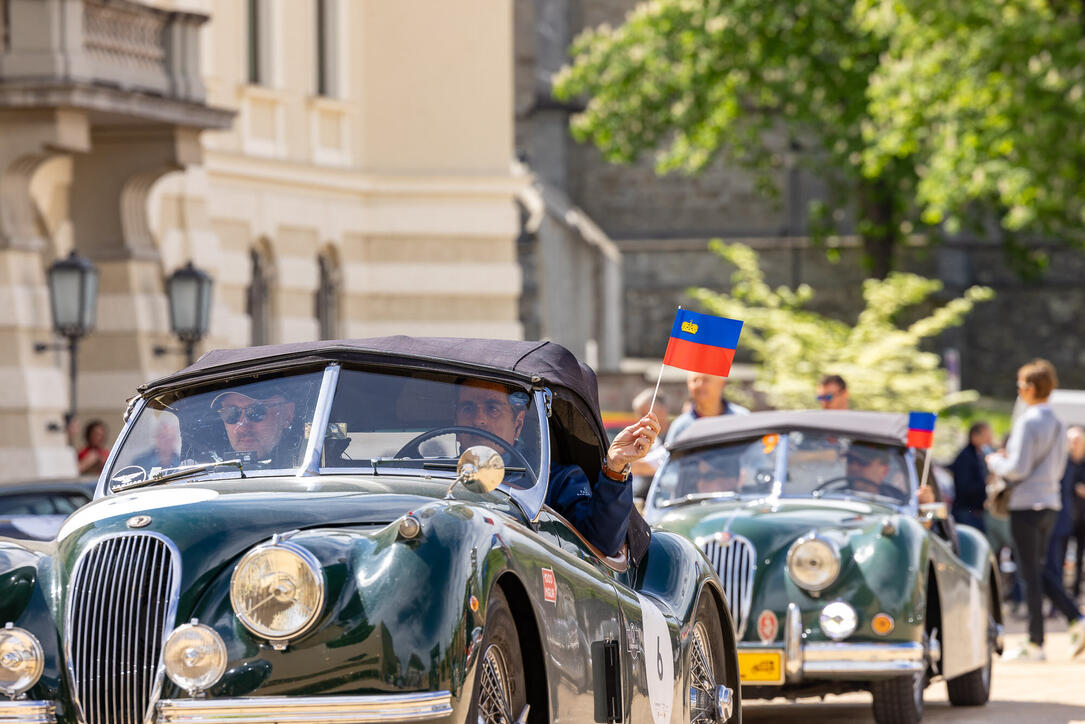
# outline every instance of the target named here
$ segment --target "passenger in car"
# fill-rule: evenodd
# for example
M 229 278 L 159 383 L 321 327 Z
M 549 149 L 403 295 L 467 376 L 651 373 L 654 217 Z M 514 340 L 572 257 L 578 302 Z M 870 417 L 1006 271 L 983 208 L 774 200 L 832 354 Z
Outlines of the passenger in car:
M 635 423 L 621 431 L 611 444 L 601 472 L 593 485 L 580 466 L 551 462 L 546 504 L 566 519 L 590 542 L 608 556 L 618 553 L 625 539 L 633 500 L 629 466 L 648 452 L 659 433 L 660 423 L 655 414 L 650 412 Z M 455 408 L 455 424 L 479 429 L 496 435 L 511 445 L 515 443 L 524 425 L 529 397 L 522 391 L 509 389 L 500 383 L 478 380 L 470 380 L 460 385 Z M 488 445 L 486 438 L 465 433 L 457 436 L 461 449 L 473 445 Z

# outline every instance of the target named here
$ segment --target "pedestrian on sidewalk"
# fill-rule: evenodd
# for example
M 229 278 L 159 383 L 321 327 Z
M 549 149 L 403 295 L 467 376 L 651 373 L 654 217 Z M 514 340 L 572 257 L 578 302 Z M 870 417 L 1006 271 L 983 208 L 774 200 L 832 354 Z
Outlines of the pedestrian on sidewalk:
M 829 374 L 822 377 L 816 388 L 816 398 L 822 409 L 846 410 L 850 408 L 849 395 L 846 382 L 842 376 L 835 374 Z
M 671 424 L 665 439 L 666 444 L 671 443 L 697 418 L 731 414 L 744 415 L 750 414 L 748 409 L 726 399 L 723 394 L 728 378 L 690 371 L 687 377 L 687 387 L 691 404 L 690 409 L 677 417 Z
M 984 517 L 984 506 L 986 499 L 986 481 L 988 473 L 985 456 L 992 452 L 993 432 L 988 422 L 980 420 L 973 423 L 969 430 L 969 441 L 960 451 L 949 468 L 953 476 L 954 494 L 952 513 L 954 520 L 959 524 L 968 525 L 985 532 Z
M 1075 540 L 1075 568 L 1071 594 L 1076 601 L 1081 591 L 1083 564 L 1083 554 L 1085 554 L 1085 430 L 1080 426 L 1073 426 L 1068 431 L 1068 440 L 1069 456 L 1063 482 L 1069 489 L 1070 507 L 1069 523 L 1070 531 L 1066 541 Z M 1066 545 L 1062 551 L 1065 558 Z
M 1046 402 L 1057 385 L 1057 375 L 1054 366 L 1046 360 L 1036 359 L 1019 368 L 1017 379 L 1018 395 L 1027 408 L 1014 424 L 1005 450 L 990 454 L 986 460 L 988 468 L 1011 486 L 1009 505 L 1011 531 L 1019 558 L 1018 564 L 1024 582 L 1029 619 L 1029 640 L 1018 650 L 1010 653 L 1007 657 L 1043 661 L 1044 624 L 1043 599 L 1045 593 L 1070 622 L 1071 656 L 1077 656 L 1085 647 L 1085 620 L 1061 586 L 1053 587 L 1044 576 L 1044 559 L 1061 504 L 1060 485 L 1067 459 L 1067 440 L 1064 426 Z

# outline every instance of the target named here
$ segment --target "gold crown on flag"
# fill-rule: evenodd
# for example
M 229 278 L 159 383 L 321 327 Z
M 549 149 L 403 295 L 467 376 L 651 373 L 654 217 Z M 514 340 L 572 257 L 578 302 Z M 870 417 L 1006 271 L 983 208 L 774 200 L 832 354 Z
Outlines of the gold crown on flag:
M 698 330 L 698 325 L 695 323 L 686 321 L 681 324 L 682 331 L 688 333 L 692 334 L 696 334 Z

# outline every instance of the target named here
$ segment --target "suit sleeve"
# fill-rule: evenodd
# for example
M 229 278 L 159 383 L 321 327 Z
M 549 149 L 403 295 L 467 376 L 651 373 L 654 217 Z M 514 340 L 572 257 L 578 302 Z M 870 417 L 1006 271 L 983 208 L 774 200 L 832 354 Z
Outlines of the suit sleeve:
M 629 516 L 633 506 L 632 486 L 626 482 L 616 482 L 601 474 L 593 487 L 583 471 L 576 465 L 558 467 L 551 474 L 547 504 L 565 518 L 587 539 L 607 555 L 613 555 L 618 552 L 626 538 Z

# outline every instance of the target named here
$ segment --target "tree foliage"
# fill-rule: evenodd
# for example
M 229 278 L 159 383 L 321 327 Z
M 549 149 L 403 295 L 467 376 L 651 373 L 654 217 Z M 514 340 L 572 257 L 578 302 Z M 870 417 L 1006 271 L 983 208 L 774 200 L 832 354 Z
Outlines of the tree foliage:
M 840 374 L 846 379 L 853 403 L 860 409 L 896 411 L 919 410 L 936 411 L 977 398 L 971 390 L 947 396 L 947 375 L 937 354 L 921 350 L 921 343 L 960 323 L 976 304 L 994 297 L 991 288 L 972 286 L 961 296 L 933 309 L 929 314 L 902 326 L 899 321 L 914 307 L 928 303 L 930 296 L 942 290 L 941 282 L 906 273 L 892 273 L 885 279 L 867 279 L 862 287 L 863 306 L 854 325 L 818 314 L 807 308 L 815 293 L 809 286 L 773 288 L 766 282 L 755 250 L 738 243 L 724 243 L 716 240 L 709 247 L 736 268 L 729 295 L 702 288 L 689 290 L 691 295 L 711 313 L 745 321 L 739 344 L 751 351 L 759 367 L 754 387 L 774 408 L 810 408 L 816 383 L 824 374 Z
M 1002 227 L 1011 232 L 1037 232 L 1082 243 L 1085 239 L 1085 187 L 1081 184 L 1085 158 L 1085 17 L 1081 3 L 1058 0 L 992 0 L 988 2 L 946 2 L 942 0 L 858 0 L 855 11 L 861 26 L 888 43 L 868 87 L 870 118 L 864 129 L 864 170 L 875 176 L 885 164 L 912 157 L 918 169 L 917 200 L 926 224 L 946 223 L 951 232 L 960 228 L 977 201 L 1000 211 Z
M 629 162 L 654 151 L 658 172 L 698 172 L 718 156 L 753 171 L 761 189 L 774 190 L 777 171 L 792 147 L 803 147 L 799 160 L 814 167 L 836 189 L 818 210 L 812 227 L 833 234 L 851 216 L 877 277 L 892 268 L 894 247 L 926 224 L 957 223 L 976 201 L 997 203 L 1006 209 L 1001 220 L 1010 231 L 1057 230 L 1081 218 L 1082 185 L 1075 182 L 1082 160 L 1082 19 L 1070 23 L 1052 8 L 1056 0 L 990 0 L 986 2 L 946 2 L 939 0 L 651 0 L 636 7 L 620 26 L 588 29 L 571 45 L 572 62 L 554 77 L 554 93 L 560 98 L 586 97 L 586 108 L 571 120 L 574 136 L 593 143 L 610 161 Z

